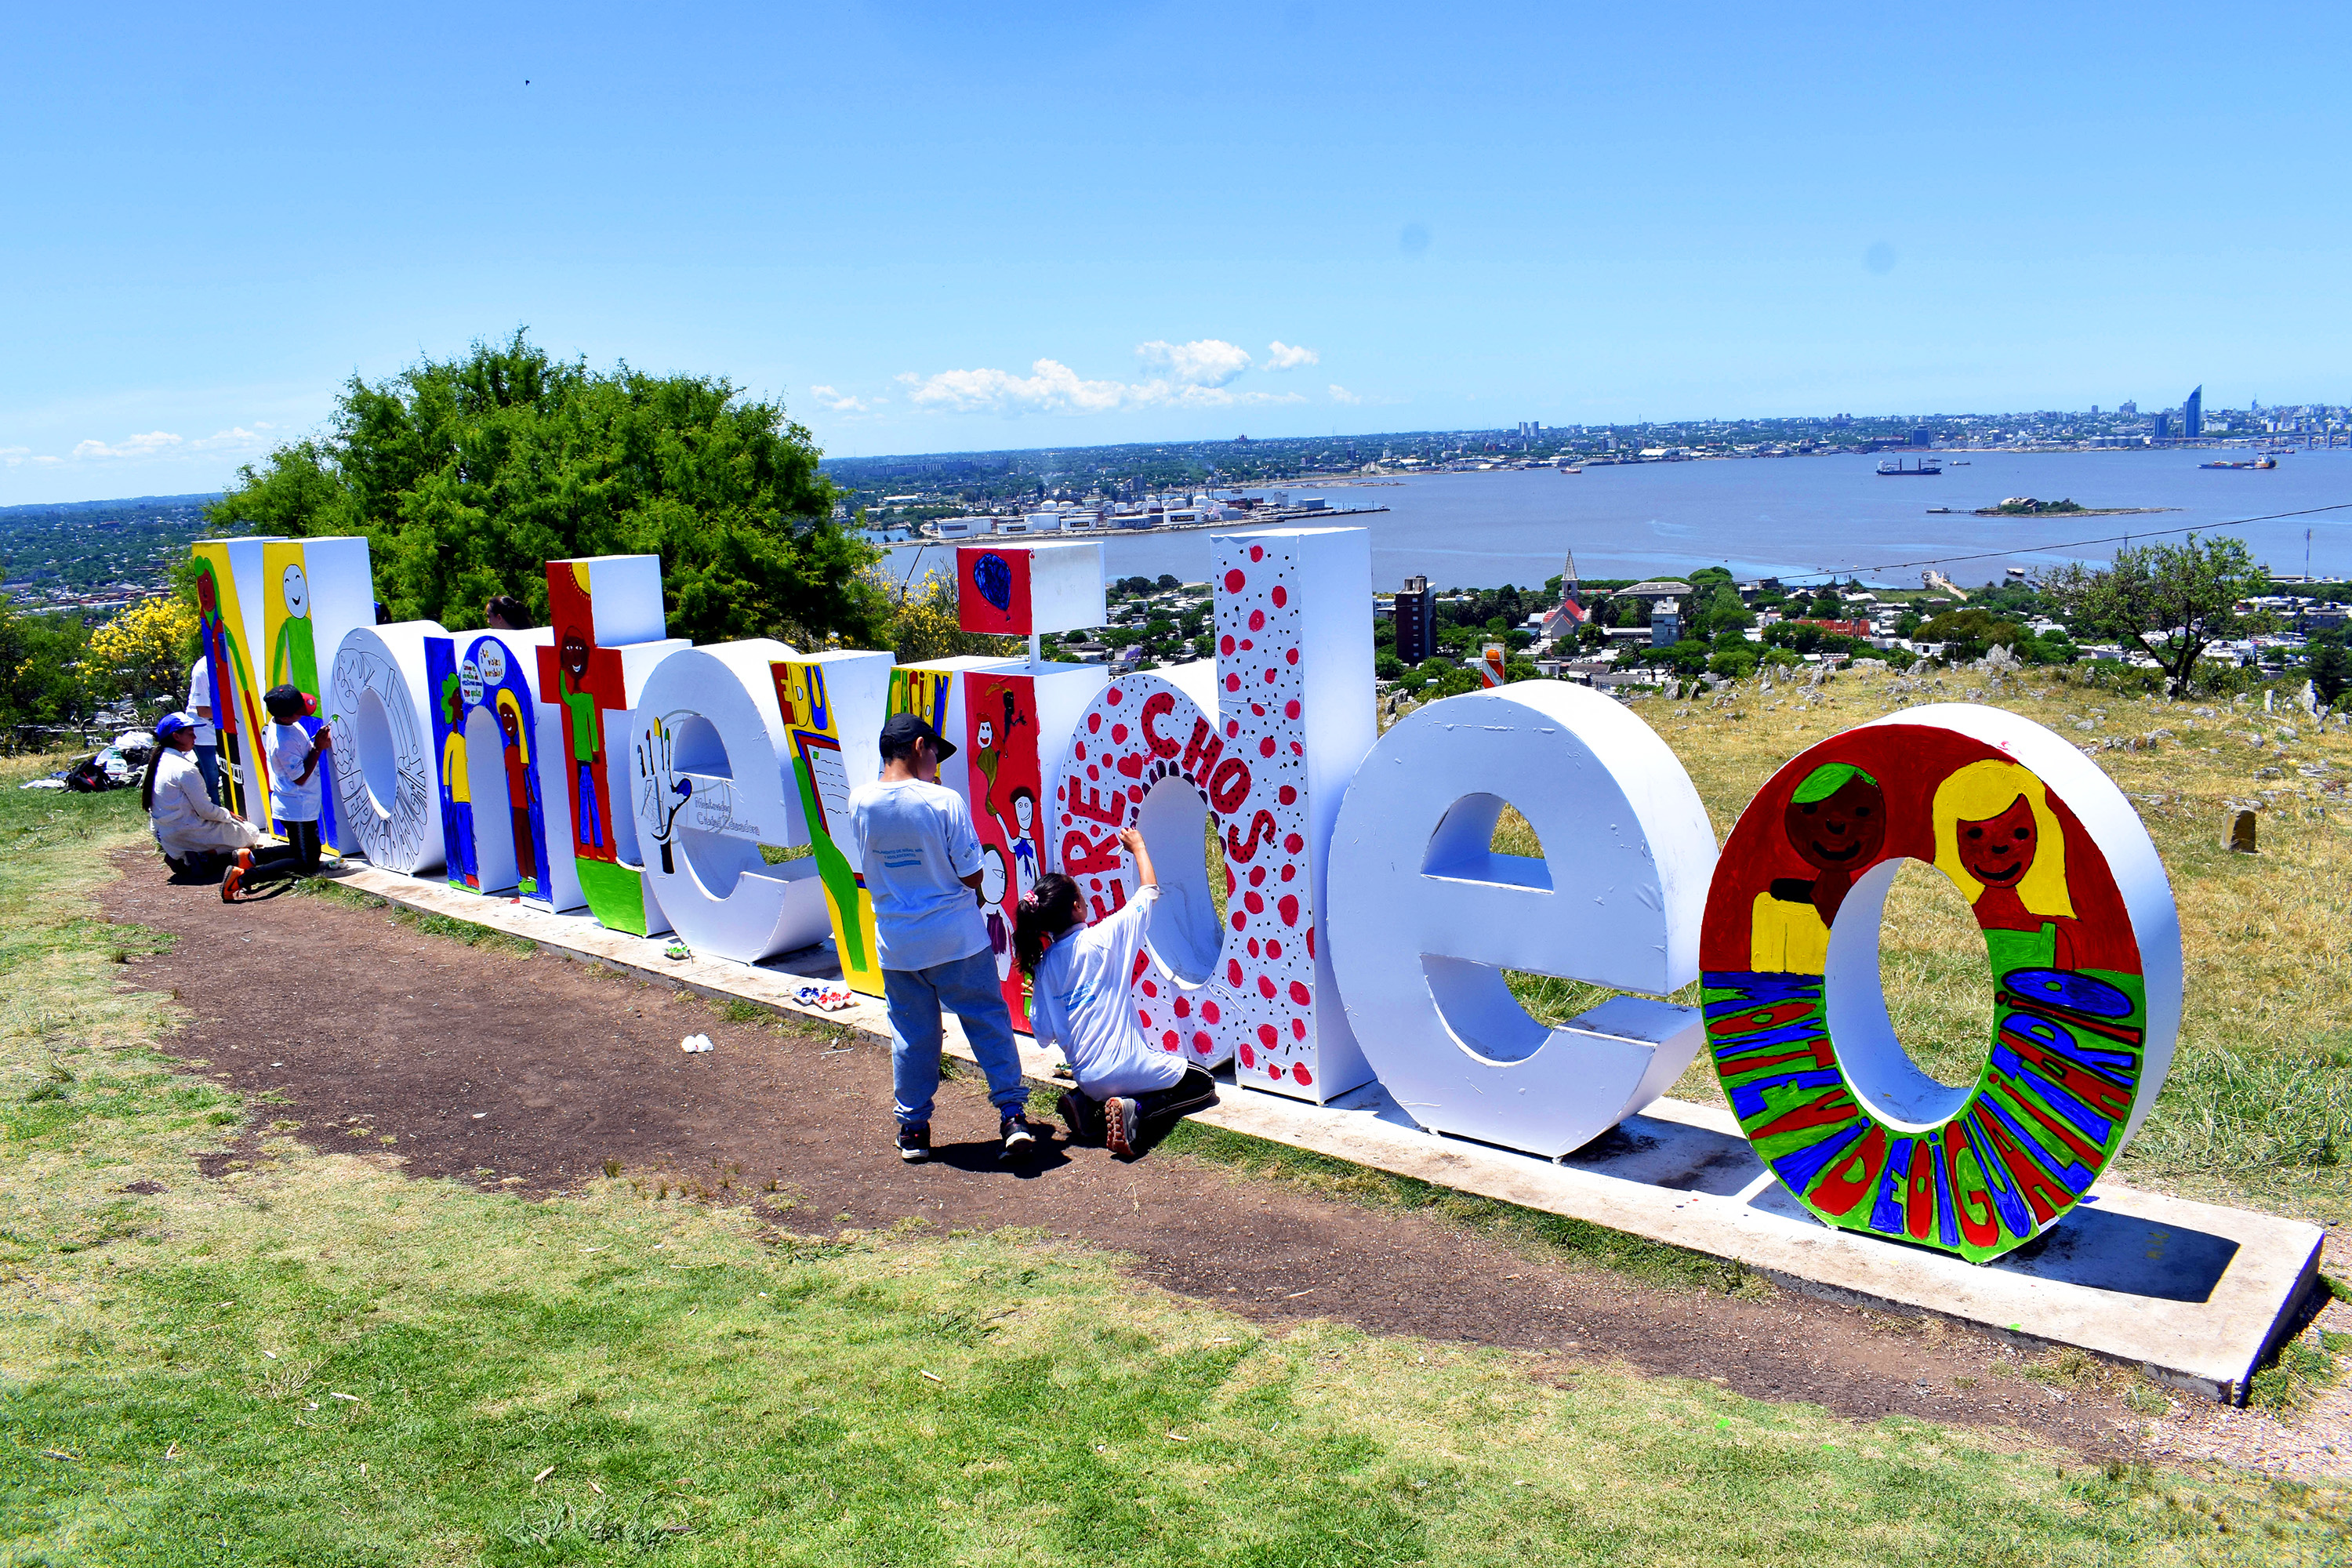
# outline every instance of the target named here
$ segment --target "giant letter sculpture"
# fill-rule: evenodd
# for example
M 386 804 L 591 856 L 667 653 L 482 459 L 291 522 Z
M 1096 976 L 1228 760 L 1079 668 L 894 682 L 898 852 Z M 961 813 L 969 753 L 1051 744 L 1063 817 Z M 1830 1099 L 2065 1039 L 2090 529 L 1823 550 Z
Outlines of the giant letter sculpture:
M 846 798 L 858 783 L 873 778 L 876 768 L 874 742 L 887 710 L 895 673 L 890 654 L 838 650 L 788 658 L 772 663 L 771 671 L 788 737 L 791 777 L 824 891 L 837 959 L 845 984 L 864 994 L 881 995 L 883 987 L 873 908 L 861 867 L 851 860 Z
M 269 817 L 267 764 L 261 740 L 262 710 L 248 628 L 259 626 L 260 595 L 240 588 L 260 582 L 267 536 L 199 542 L 193 547 L 201 645 L 207 662 L 210 703 L 219 735 L 227 807 L 260 826 Z
M 340 640 L 331 668 L 323 707 L 341 764 L 333 774 L 339 815 L 361 853 L 374 866 L 408 875 L 423 875 L 443 865 L 445 852 L 433 742 L 426 644 L 448 635 L 436 621 L 417 621 L 353 628 Z
M 1026 663 L 983 665 L 963 671 L 956 730 L 941 731 L 961 748 L 962 782 L 982 853 L 981 902 L 1002 989 L 1013 1027 L 1030 1033 L 1024 978 L 1015 966 L 1012 940 L 1019 901 L 1052 865 L 1047 807 L 1057 782 L 1053 774 L 1087 704 L 1107 688 L 1108 672 L 1096 665 L 1039 661 L 1034 655 L 1040 635 L 1102 625 L 1107 617 L 1100 543 L 1089 541 L 1024 545 L 982 544 L 961 546 L 957 552 L 959 625 L 966 631 L 1028 637 L 1034 656 Z
M 1942 705 L 1909 710 L 1823 741 L 1784 766 L 1752 801 L 1727 842 L 1706 907 L 1701 949 L 1707 1039 L 1732 1108 L 1755 1149 L 1786 1189 L 1823 1222 L 1990 1261 L 2038 1235 L 2069 1209 L 2122 1149 L 2151 1109 L 2170 1062 L 2182 1004 L 2182 959 L 2177 913 L 2161 864 L 2133 808 L 2105 773 L 2060 737 L 2023 718 L 1982 706 Z M 1935 865 L 1968 898 L 1984 934 L 1997 994 L 1986 1057 L 1969 1083 L 1945 1085 L 1916 1067 L 1894 1034 L 1878 973 L 1883 900 L 1906 858 Z
M 1321 941 L 1328 837 L 1349 780 L 1374 739 L 1370 651 L 1363 614 L 1370 592 L 1369 548 L 1363 530 L 1328 529 L 1213 536 L 1219 657 L 1212 692 L 1192 666 L 1116 679 L 1090 706 L 1072 741 L 1055 799 L 1061 870 L 1078 879 L 1095 920 L 1123 904 L 1132 871 L 1113 834 L 1119 826 L 1139 823 L 1165 874 L 1146 957 L 1134 980 L 1134 1002 L 1149 1039 L 1200 1066 L 1238 1058 L 1237 1082 L 1321 1101 L 1351 1090 L 1371 1076 L 1334 987 L 1328 943 Z M 1220 828 L 1228 902 L 1222 931 L 1197 865 L 1202 807 Z
M 690 645 L 684 639 L 666 639 L 658 556 L 638 555 L 548 562 L 551 645 L 539 648 L 541 693 L 561 707 L 572 856 L 581 891 L 596 921 L 612 929 L 649 935 L 669 929 L 657 900 L 646 888 L 630 797 L 635 780 L 628 745 L 629 718 L 646 679 L 668 657 Z
M 1697 978 L 1699 923 L 1717 849 L 1697 792 L 1663 740 L 1631 711 L 1583 687 L 1536 680 L 1450 699 L 1418 710 L 1382 735 L 1350 784 L 1331 844 L 1331 957 L 1357 1036 L 1386 1090 L 1423 1127 L 1559 1158 L 1642 1109 L 1680 1076 L 1702 1042 L 1696 1010 L 1622 995 L 1553 1029 L 1534 1021 L 1509 992 L 1505 969 L 1536 973 L 1659 996 Z M 1517 808 L 1540 840 L 1541 858 L 1494 853 L 1489 847 L 1505 801 Z
M 451 885 L 483 892 L 514 891 L 519 897 L 559 909 L 579 904 L 568 854 L 557 876 L 549 851 L 546 778 L 561 784 L 562 772 L 542 770 L 541 740 L 553 737 L 561 723 L 543 721 L 538 685 L 541 649 L 552 647 L 552 628 L 522 631 L 473 632 L 427 641 L 428 674 L 448 875 Z
M 793 752 L 772 669 L 794 650 L 772 639 L 748 639 L 674 652 L 651 671 L 635 698 L 625 733 L 633 765 L 629 801 L 646 858 L 645 877 L 672 926 L 697 952 L 745 963 L 817 943 L 826 935 L 827 919 L 818 865 L 807 858 L 768 866 L 760 847 L 797 847 L 808 843 L 796 795 L 786 794 Z
M 360 536 L 266 541 L 262 552 L 263 639 L 269 651 L 267 676 L 256 675 L 262 690 L 290 684 L 320 704 L 320 715 L 301 721 L 301 727 L 314 732 L 325 721 L 331 704 L 319 650 L 337 650 L 350 631 L 374 625 L 373 581 L 368 542 Z M 340 814 L 341 785 L 332 752 L 320 761 L 325 773 L 320 826 L 322 843 L 340 853 L 357 848 L 357 839 Z

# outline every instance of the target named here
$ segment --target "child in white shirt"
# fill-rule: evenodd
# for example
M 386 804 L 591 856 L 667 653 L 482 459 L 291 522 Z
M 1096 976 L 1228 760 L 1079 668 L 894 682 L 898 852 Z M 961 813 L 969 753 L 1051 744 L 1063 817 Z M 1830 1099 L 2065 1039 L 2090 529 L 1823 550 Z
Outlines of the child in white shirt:
M 283 846 L 241 852 L 222 884 L 222 900 L 233 903 L 247 884 L 317 874 L 322 853 L 320 824 L 323 804 L 323 760 L 331 746 L 331 732 L 323 723 L 313 735 L 299 726 L 306 708 L 303 694 L 290 684 L 271 689 L 263 699 L 273 721 L 265 727 L 260 741 L 267 761 L 271 786 L 271 814 L 287 841 Z
M 1171 1051 L 1154 1048 L 1141 1035 L 1129 994 L 1130 979 L 1160 892 L 1154 868 L 1140 832 L 1126 827 L 1119 841 L 1136 861 L 1141 886 L 1118 912 L 1092 926 L 1084 925 L 1079 890 L 1074 879 L 1055 872 L 1044 876 L 1020 907 L 1014 942 L 1020 965 L 1033 976 L 1031 1016 L 1037 1045 L 1059 1044 L 1079 1087 L 1063 1096 L 1061 1109 L 1075 1142 L 1091 1142 L 1097 1131 L 1115 1155 L 1132 1156 L 1146 1122 L 1169 1121 L 1215 1101 L 1214 1080 Z

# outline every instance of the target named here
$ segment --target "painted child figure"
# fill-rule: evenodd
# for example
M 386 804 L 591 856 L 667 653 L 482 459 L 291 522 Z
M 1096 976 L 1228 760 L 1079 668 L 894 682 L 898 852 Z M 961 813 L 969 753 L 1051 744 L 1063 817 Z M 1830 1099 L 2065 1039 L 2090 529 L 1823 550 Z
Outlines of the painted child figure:
M 467 749 L 465 738 L 465 707 L 462 689 L 453 677 L 444 693 L 450 730 L 442 746 L 441 780 L 446 848 L 451 882 L 479 891 L 472 822 Z
M 1815 974 L 1824 972 L 1830 928 L 1844 898 L 1862 871 L 1873 865 L 1885 843 L 1886 815 L 1883 790 L 1875 777 L 1850 763 L 1827 763 L 1811 772 L 1793 792 L 1784 814 L 1784 829 L 1790 846 L 1816 874 L 1811 878 L 1779 878 L 1754 900 L 1751 916 L 1751 966 L 1755 971 Z
M 1140 886 L 1116 914 L 1087 926 L 1077 883 L 1060 873 L 1046 874 L 1020 910 L 1014 944 L 1022 968 L 1033 976 L 1032 1021 L 1039 1046 L 1059 1044 L 1078 1086 L 1062 1096 L 1061 1110 L 1075 1142 L 1092 1142 L 1098 1135 L 1115 1155 L 1130 1157 L 1148 1123 L 1165 1122 L 1215 1101 L 1214 1080 L 1169 1050 L 1156 1049 L 1140 1035 L 1127 985 L 1143 944 L 1160 887 L 1142 834 L 1131 827 L 1119 830 L 1120 843 L 1136 862 Z
M 509 695 L 500 692 L 496 710 L 503 740 L 502 759 L 506 772 L 512 836 L 520 890 L 526 894 L 537 892 L 537 869 L 530 816 L 537 785 L 521 737 L 518 712 Z

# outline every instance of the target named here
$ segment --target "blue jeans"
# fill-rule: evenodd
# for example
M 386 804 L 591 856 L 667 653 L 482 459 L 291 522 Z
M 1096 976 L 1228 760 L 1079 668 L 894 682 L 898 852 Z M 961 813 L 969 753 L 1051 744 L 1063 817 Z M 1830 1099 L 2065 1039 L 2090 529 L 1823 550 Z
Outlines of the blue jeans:
M 196 763 L 201 775 L 205 780 L 208 796 L 216 806 L 221 804 L 220 773 L 217 745 L 199 745 L 194 748 Z
M 884 970 L 885 1003 L 893 1031 L 893 1073 L 897 1119 L 902 1128 L 929 1125 L 940 1077 L 943 1007 L 962 1019 L 966 1036 L 988 1081 L 991 1100 L 1003 1118 L 1024 1107 L 1029 1098 L 992 950 L 984 948 L 970 956 L 919 970 Z

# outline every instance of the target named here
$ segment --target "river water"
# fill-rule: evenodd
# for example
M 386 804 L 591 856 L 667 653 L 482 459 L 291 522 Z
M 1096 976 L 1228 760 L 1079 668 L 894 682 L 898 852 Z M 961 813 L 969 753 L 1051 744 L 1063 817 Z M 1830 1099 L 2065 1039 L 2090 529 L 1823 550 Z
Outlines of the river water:
M 2106 561 L 2117 546 L 2108 540 L 2352 501 L 2352 450 L 2282 455 L 2274 470 L 2200 470 L 2200 461 L 2251 454 L 2208 449 L 1950 454 L 1938 478 L 1879 478 L 1874 457 L 1849 456 L 1658 463 L 1592 468 L 1572 476 L 1545 469 L 1433 475 L 1381 483 L 1286 484 L 1293 496 L 1321 494 L 1334 506 L 1386 504 L 1389 512 L 1338 521 L 1370 531 L 1375 588 L 1390 591 L 1415 574 L 1442 587 L 1534 586 L 1560 573 L 1568 551 L 1585 578 L 1650 576 L 1720 564 L 1738 576 L 1853 574 L 1876 586 L 1917 586 L 1924 560 L 1948 557 L 1937 567 L 1965 586 L 2000 578 L 2008 566 L 2044 567 L 2072 559 Z M 2235 531 L 2278 574 L 2301 574 L 2309 527 L 2312 571 L 2320 576 L 2352 577 L 2352 506 L 2337 511 L 2252 525 Z M 1212 531 L 1104 535 L 1108 575 L 1207 577 Z M 2127 517 L 1980 518 L 1971 510 L 2020 494 L 2097 507 L 2165 507 L 2178 510 Z M 949 566 L 947 549 L 893 551 L 888 565 L 900 575 Z

